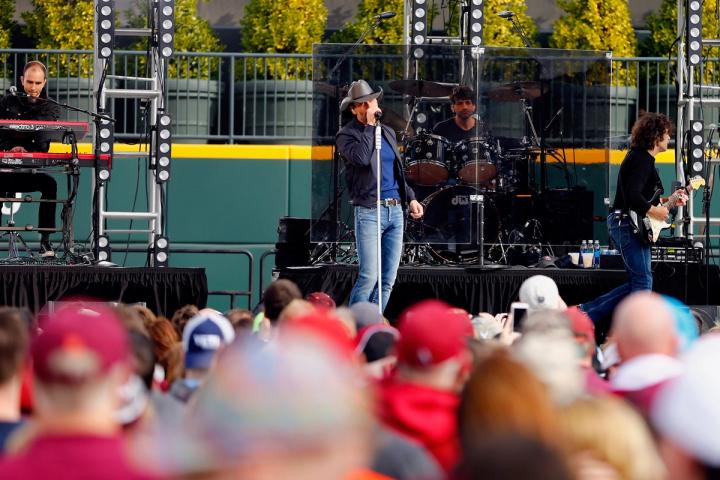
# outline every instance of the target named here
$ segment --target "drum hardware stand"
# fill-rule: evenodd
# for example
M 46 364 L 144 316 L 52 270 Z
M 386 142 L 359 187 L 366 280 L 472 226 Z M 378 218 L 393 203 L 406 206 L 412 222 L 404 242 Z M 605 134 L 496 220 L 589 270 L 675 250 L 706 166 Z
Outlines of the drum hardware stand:
M 7 228 L 11 229 L 1 235 L 3 236 L 7 235 L 8 239 L 8 256 L 4 259 L 0 260 L 0 263 L 16 263 L 22 260 L 17 247 L 17 242 L 19 241 L 30 256 L 34 258 L 34 255 L 28 245 L 15 227 L 15 223 L 14 218 L 15 210 L 11 204 L 10 211 L 10 215 Z

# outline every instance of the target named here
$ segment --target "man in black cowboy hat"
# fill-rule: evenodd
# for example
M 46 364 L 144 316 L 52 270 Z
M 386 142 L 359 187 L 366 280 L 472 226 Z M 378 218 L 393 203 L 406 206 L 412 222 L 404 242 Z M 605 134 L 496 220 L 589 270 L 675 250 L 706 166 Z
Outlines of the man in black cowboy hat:
M 336 143 L 338 151 L 346 163 L 346 178 L 354 207 L 355 223 L 355 234 L 359 260 L 359 275 L 351 293 L 349 304 L 365 301 L 378 303 L 377 266 L 377 208 L 381 208 L 382 297 L 382 310 L 386 306 L 395 280 L 401 256 L 404 225 L 403 207 L 407 207 L 411 216 L 416 219 L 423 216 L 423 207 L 415 198 L 413 190 L 407 185 L 394 131 L 386 125 L 382 125 L 381 168 L 377 171 L 374 134 L 377 123 L 377 114 L 381 111 L 377 101 L 382 98 L 382 88 L 375 92 L 365 80 L 354 81 L 340 106 L 342 112 L 349 107 L 355 118 L 342 127 L 336 136 Z M 381 197 L 378 203 L 376 187 L 378 176 L 381 181 Z

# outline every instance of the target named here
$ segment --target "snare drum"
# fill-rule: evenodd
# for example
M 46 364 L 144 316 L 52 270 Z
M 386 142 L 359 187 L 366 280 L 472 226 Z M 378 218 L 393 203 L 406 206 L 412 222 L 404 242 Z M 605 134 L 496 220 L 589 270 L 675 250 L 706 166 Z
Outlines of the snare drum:
M 459 142 L 454 146 L 453 151 L 457 169 L 457 174 L 460 180 L 467 184 L 475 185 L 488 183 L 497 176 L 498 170 L 498 156 L 495 148 L 489 139 L 484 137 L 473 137 Z
M 443 183 L 447 181 L 449 176 L 449 166 L 445 156 L 450 152 L 450 142 L 444 137 L 432 134 L 423 133 L 411 140 L 410 140 L 405 150 L 405 173 L 409 182 L 422 186 L 435 186 Z

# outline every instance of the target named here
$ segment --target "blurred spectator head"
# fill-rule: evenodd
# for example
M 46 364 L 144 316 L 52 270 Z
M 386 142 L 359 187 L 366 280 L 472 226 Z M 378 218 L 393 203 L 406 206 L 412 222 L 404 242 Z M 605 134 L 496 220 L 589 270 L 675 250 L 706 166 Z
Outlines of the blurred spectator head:
M 192 405 L 180 432 L 160 435 L 158 444 L 151 449 L 142 448 L 142 452 L 151 451 L 149 461 L 159 463 L 162 473 L 197 478 L 252 478 L 264 479 L 299 478 L 334 479 L 346 478 L 349 472 L 367 464 L 370 452 L 369 437 L 373 422 L 365 392 L 357 386 L 357 371 L 322 340 L 307 331 L 294 330 L 283 332 L 274 342 L 264 345 L 243 338 L 226 349 Z
M 317 310 L 313 307 L 312 312 L 294 319 L 282 325 L 280 335 L 282 336 L 298 334 L 310 335 L 324 342 L 328 348 L 334 349 L 336 354 L 347 360 L 353 359 L 354 345 L 352 337 L 344 323 L 331 312 L 326 310 Z
M 145 306 L 137 304 L 129 305 L 128 308 L 129 308 L 139 315 L 146 329 L 149 329 L 149 326 L 157 320 L 156 315 L 150 309 Z
M 148 331 L 153 344 L 155 356 L 158 362 L 167 370 L 167 357 L 169 352 L 176 344 L 180 342 L 180 338 L 169 320 L 164 317 L 158 317 L 156 321 L 148 326 Z
M 695 479 L 720 478 L 720 446 L 714 433 L 720 429 L 720 411 L 716 402 L 720 395 L 720 377 L 717 372 L 717 367 L 720 363 L 720 333 L 710 333 L 698 340 L 681 358 L 685 368 L 679 376 L 665 385 L 659 392 L 653 405 L 650 417 L 653 425 L 661 437 L 661 452 L 670 472 L 670 478 Z
M 395 355 L 395 347 L 400 335 L 397 329 L 387 325 L 381 324 L 377 324 L 366 327 L 358 332 L 356 339 L 355 353 L 359 355 L 363 355 L 368 363 L 383 359 L 391 355 Z
M 564 304 L 562 303 L 556 283 L 549 277 L 542 275 L 535 275 L 528 278 L 522 283 L 519 293 L 519 301 L 528 304 L 528 315 L 545 310 L 555 310 L 563 308 Z
M 551 311 L 540 311 L 526 320 L 522 338 L 513 344 L 513 350 L 519 360 L 526 364 L 547 388 L 556 405 L 564 405 L 571 402 L 584 393 L 585 381 L 585 375 L 581 367 L 583 356 L 574 339 L 569 320 L 561 310 Z
M 212 365 L 217 353 L 225 346 L 230 344 L 235 338 L 234 329 L 228 320 L 220 314 L 207 310 L 202 310 L 187 322 L 182 339 L 183 350 L 185 355 L 185 370 L 203 371 L 208 370 Z
M 493 348 L 487 350 L 477 363 L 462 393 L 459 411 L 459 425 L 460 437 L 464 452 L 469 453 L 476 438 L 488 435 L 516 434 L 553 443 L 557 441 L 558 432 L 556 424 L 557 414 L 546 388 L 530 369 L 514 358 L 506 348 Z
M 263 294 L 264 316 L 274 325 L 282 311 L 293 299 L 301 299 L 302 295 L 296 284 L 289 280 L 284 279 L 280 279 L 271 283 L 267 288 Z
M 482 312 L 470 320 L 473 327 L 474 338 L 483 341 L 489 341 L 499 339 L 503 331 L 502 325 L 500 323 L 494 316 L 488 313 Z
M 672 356 L 676 355 L 679 342 L 674 319 L 671 311 L 667 303 L 660 295 L 650 292 L 637 292 L 630 295 L 618 305 L 613 316 L 611 333 L 617 344 L 618 352 L 623 362 L 642 355 L 657 354 Z
M 143 318 L 137 310 L 123 304 L 118 304 L 111 307 L 114 311 L 128 332 L 136 332 L 149 337 L 149 332 L 144 323 Z
M 353 338 L 357 337 L 358 331 L 355 315 L 350 308 L 346 307 L 339 307 L 333 310 L 333 315 L 342 321 Z
M 226 312 L 224 315 L 230 322 L 235 330 L 236 336 L 243 334 L 252 334 L 254 318 L 252 312 L 247 309 L 235 308 Z
M 195 316 L 200 310 L 194 305 L 185 305 L 174 312 L 171 321 L 179 337 L 181 337 L 185 326 L 189 319 Z
M 692 344 L 699 337 L 700 331 L 695 317 L 688 306 L 676 298 L 662 294 L 663 299 L 667 304 L 675 321 L 676 332 L 678 336 L 678 351 L 682 352 L 688 349 Z
M 0 307 L 0 386 L 4 386 L 13 381 L 17 382 L 17 387 L 19 388 L 20 373 L 26 360 L 29 346 L 29 328 L 22 319 L 19 309 L 8 307 Z
M 277 318 L 275 324 L 278 325 L 283 325 L 296 319 L 304 316 L 313 314 L 316 310 L 316 307 L 309 301 L 301 299 L 294 299 L 288 303 Z
M 595 338 L 595 330 L 593 322 L 588 315 L 577 307 L 570 307 L 562 313 L 569 319 L 572 332 L 576 342 L 582 350 L 583 354 L 583 359 L 582 366 L 587 367 L 592 367 L 592 359 L 595 354 L 597 345 Z
M 126 426 L 134 424 L 145 414 L 149 401 L 149 393 L 152 388 L 155 366 L 155 359 L 154 346 L 151 340 L 146 336 L 134 331 L 128 333 L 133 363 L 133 374 L 129 376 L 126 382 L 120 389 L 121 404 L 116 412 L 116 416 L 120 423 Z
M 399 324 L 400 339 L 397 344 L 398 362 L 413 367 L 425 367 L 438 364 L 467 352 L 467 339 L 473 336 L 472 326 L 467 315 L 460 313 L 445 303 L 437 300 L 424 300 L 408 308 L 400 317 Z
M 306 296 L 306 300 L 318 308 L 322 308 L 331 310 L 336 308 L 336 304 L 334 300 L 328 294 L 324 292 L 319 291 L 310 293 Z
M 131 355 L 127 333 L 113 310 L 98 303 L 68 302 L 65 306 L 50 314 L 42 325 L 43 333 L 32 342 L 32 355 L 35 383 L 35 408 L 40 418 L 46 421 L 59 422 L 68 414 L 73 418 L 83 415 L 93 415 L 95 428 L 117 425 L 114 415 L 118 402 L 119 388 L 127 381 L 131 368 Z
M 384 323 L 384 319 L 380 312 L 377 304 L 365 301 L 354 303 L 350 308 L 354 315 L 358 331 L 370 325 Z
M 524 480 L 528 479 L 543 480 L 568 480 L 575 479 L 565 459 L 557 449 L 535 437 L 529 437 L 513 432 L 493 433 L 474 437 L 464 453 L 455 478 L 459 480 Z
M 563 433 L 563 448 L 573 461 L 572 465 L 577 468 L 576 473 L 580 479 L 587 459 L 604 464 L 616 473 L 616 478 L 625 479 L 658 479 L 665 478 L 664 466 L 658 453 L 650 431 L 642 417 L 630 405 L 615 397 L 606 395 L 597 397 L 589 397 L 577 400 L 560 411 L 559 424 Z

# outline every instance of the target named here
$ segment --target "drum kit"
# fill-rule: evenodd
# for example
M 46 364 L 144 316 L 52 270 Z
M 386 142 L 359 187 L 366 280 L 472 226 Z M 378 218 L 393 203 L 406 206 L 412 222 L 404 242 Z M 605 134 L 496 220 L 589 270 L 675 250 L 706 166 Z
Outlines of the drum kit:
M 474 252 L 473 258 L 478 258 L 478 243 L 494 244 L 502 241 L 504 219 L 508 228 L 512 196 L 527 193 L 528 163 L 538 154 L 529 141 L 520 142 L 521 148 L 503 150 L 501 140 L 493 137 L 484 129 L 478 129 L 479 135 L 454 142 L 442 136 L 424 131 L 415 134 L 411 127 L 412 118 L 417 110 L 415 102 L 410 118 L 404 126 L 397 124 L 394 128 L 407 134 L 402 136 L 403 157 L 406 180 L 417 190 L 429 192 L 422 201 L 425 211 L 424 219 L 410 226 L 410 235 L 418 242 L 427 244 L 437 259 L 462 262 L 461 245 Z M 399 80 L 389 83 L 392 89 L 409 97 L 435 99 L 449 96 L 456 85 L 422 80 Z M 525 106 L 528 101 L 541 95 L 540 87 L 533 82 L 518 82 L 498 87 L 487 94 L 493 101 L 520 102 Z M 478 221 L 477 205 L 479 197 L 483 206 L 483 222 Z M 456 255 L 437 254 L 441 250 L 454 250 Z

